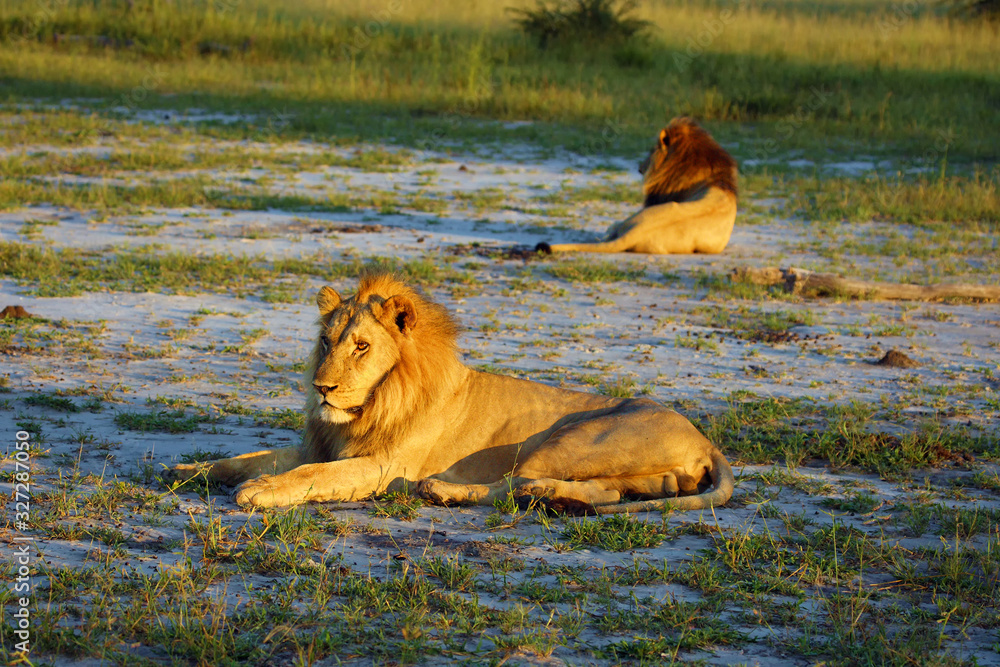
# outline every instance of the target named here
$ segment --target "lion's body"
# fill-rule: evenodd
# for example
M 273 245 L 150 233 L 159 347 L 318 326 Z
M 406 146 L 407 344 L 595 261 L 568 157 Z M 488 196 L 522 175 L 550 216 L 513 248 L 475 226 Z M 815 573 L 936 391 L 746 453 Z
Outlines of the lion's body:
M 648 400 L 608 398 L 475 371 L 461 364 L 455 353 L 456 328 L 447 312 L 386 275 L 363 278 L 357 296 L 342 301 L 329 287 L 320 292 L 321 334 L 306 378 L 315 387 L 306 404 L 306 431 L 300 447 L 260 452 L 210 463 L 209 476 L 225 483 L 238 484 L 236 499 L 242 504 L 263 506 L 288 505 L 309 501 L 356 500 L 389 490 L 411 490 L 438 502 L 488 503 L 509 493 L 543 498 L 554 505 L 574 510 L 623 511 L 669 506 L 685 509 L 719 506 L 731 496 L 734 478 L 725 457 L 682 416 Z M 622 496 L 662 500 L 619 505 Z M 178 476 L 194 475 L 198 466 L 177 466 Z
M 540 249 L 555 252 L 581 251 L 592 252 L 634 252 L 658 254 L 720 253 L 725 249 L 734 227 L 737 211 L 737 166 L 732 157 L 704 130 L 687 118 L 678 118 L 662 131 L 656 145 L 639 167 L 644 179 L 643 189 L 644 207 L 635 215 L 610 227 L 603 241 L 593 243 L 539 244 Z

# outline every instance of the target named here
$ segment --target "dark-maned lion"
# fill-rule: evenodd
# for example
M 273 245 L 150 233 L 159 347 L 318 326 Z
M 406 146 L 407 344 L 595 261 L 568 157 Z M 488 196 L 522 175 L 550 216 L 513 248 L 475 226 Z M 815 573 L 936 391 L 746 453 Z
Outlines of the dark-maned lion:
M 187 479 L 207 465 L 210 478 L 237 486 L 234 497 L 241 505 L 282 506 L 311 501 L 357 500 L 389 490 L 414 490 L 435 502 L 487 504 L 509 493 L 538 498 L 563 510 L 607 513 L 667 508 L 698 509 L 722 505 L 732 496 L 734 477 L 726 459 L 686 418 L 650 400 L 613 398 L 571 391 L 509 377 L 474 371 L 461 363 L 456 354 L 457 326 L 447 311 L 388 274 L 362 276 L 357 294 L 344 300 L 330 286 L 318 293 L 319 334 L 307 372 L 306 428 L 301 446 L 253 453 L 203 464 L 175 466 L 174 476 Z M 621 503 L 623 497 L 644 500 Z
M 737 166 L 735 161 L 708 133 L 689 118 L 677 118 L 661 131 L 657 143 L 638 168 L 643 177 L 644 208 L 631 217 L 610 227 L 603 242 L 556 244 L 539 243 L 536 249 L 548 252 L 584 251 L 591 252 L 634 252 L 660 254 L 719 253 L 726 247 L 734 226 L 737 210 Z

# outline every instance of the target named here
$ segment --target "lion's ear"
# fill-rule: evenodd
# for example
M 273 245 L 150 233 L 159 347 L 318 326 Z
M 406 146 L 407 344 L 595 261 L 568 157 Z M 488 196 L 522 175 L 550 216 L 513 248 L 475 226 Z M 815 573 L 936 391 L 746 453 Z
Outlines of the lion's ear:
M 378 316 L 379 320 L 388 328 L 394 327 L 407 336 L 416 324 L 416 312 L 414 303 L 407 296 L 397 295 L 384 301 L 381 306 L 382 312 Z
M 321 315 L 325 316 L 329 314 L 339 306 L 341 302 L 341 298 L 335 290 L 328 286 L 322 287 L 317 295 L 317 304 Z
M 669 142 L 668 133 L 666 127 L 660 131 L 659 140 L 661 147 L 665 149 L 669 146 Z

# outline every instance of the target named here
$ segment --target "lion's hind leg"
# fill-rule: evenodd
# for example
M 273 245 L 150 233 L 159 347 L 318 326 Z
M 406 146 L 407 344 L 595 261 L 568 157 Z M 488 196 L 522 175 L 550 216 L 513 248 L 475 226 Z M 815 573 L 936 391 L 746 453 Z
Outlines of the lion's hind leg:
M 625 477 L 606 477 L 580 481 L 568 481 L 549 479 L 538 479 L 519 484 L 514 494 L 523 500 L 528 497 L 536 498 L 552 509 L 574 514 L 589 513 L 601 506 L 618 504 L 625 497 L 649 499 L 691 495 L 697 495 L 701 489 L 700 483 L 681 469 L 662 473 Z
M 204 471 L 209 479 L 230 486 L 235 486 L 245 481 L 266 474 L 279 474 L 295 468 L 300 462 L 299 448 L 294 446 L 279 449 L 254 452 L 230 458 L 187 464 L 179 464 L 168 470 L 168 478 L 184 481 L 195 477 Z
M 511 496 L 522 505 L 538 502 L 553 510 L 573 514 L 587 514 L 604 505 L 616 505 L 626 496 L 647 499 L 691 495 L 697 494 L 701 490 L 699 482 L 682 470 L 628 477 L 607 477 L 578 481 L 538 478 L 511 477 L 489 484 L 464 484 L 429 478 L 420 481 L 415 493 L 432 502 L 445 505 L 488 505 Z
M 604 505 L 617 505 L 625 497 L 645 499 L 672 498 L 679 496 L 693 496 L 705 490 L 707 484 L 704 479 L 697 480 L 682 469 L 659 473 L 626 477 L 602 477 L 575 482 L 553 479 L 535 479 L 520 483 L 514 490 L 514 495 L 521 501 L 531 498 L 537 499 L 556 511 L 563 511 L 573 514 L 587 514 Z
M 543 478 L 526 481 L 518 485 L 514 490 L 514 495 L 521 503 L 539 501 L 552 510 L 574 514 L 582 514 L 590 512 L 594 506 L 619 503 L 622 494 L 612 485 L 607 484 L 602 480 L 570 481 Z
M 435 503 L 447 505 L 488 505 L 511 496 L 522 501 L 534 498 L 559 507 L 590 506 L 594 504 L 616 503 L 620 498 L 620 494 L 598 483 L 586 482 L 570 482 L 552 479 L 534 479 L 519 477 L 506 477 L 498 481 L 488 484 L 467 484 L 455 483 L 433 478 L 427 478 L 420 481 L 416 490 L 418 495 Z
M 567 481 L 552 479 L 535 479 L 508 477 L 490 484 L 463 484 L 428 478 L 420 481 L 416 490 L 418 495 L 437 504 L 450 505 L 490 505 L 511 497 L 521 505 L 530 505 L 539 502 L 554 510 L 574 514 L 588 513 L 596 505 L 617 503 L 621 497 L 620 493 L 597 480 L 583 481 Z

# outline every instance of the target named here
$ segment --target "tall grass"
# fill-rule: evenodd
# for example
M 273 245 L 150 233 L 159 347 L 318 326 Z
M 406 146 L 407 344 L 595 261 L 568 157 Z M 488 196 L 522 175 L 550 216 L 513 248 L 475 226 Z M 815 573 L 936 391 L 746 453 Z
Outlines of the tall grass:
M 954 21 L 926 11 L 909 14 L 884 1 L 723 3 L 712 0 L 674 0 L 647 4 L 636 16 L 653 24 L 652 39 L 627 57 L 585 43 L 574 49 L 543 50 L 515 28 L 503 3 L 471 3 L 454 0 L 371 3 L 318 0 L 279 4 L 270 0 L 135 0 L 134 4 L 68 0 L 40 13 L 37 0 L 9 0 L 0 7 L 0 69 L 4 88 L 13 99 L 78 95 L 102 96 L 126 108 L 192 104 L 216 108 L 299 112 L 292 128 L 331 133 L 377 125 L 381 118 L 444 118 L 456 126 L 470 118 L 532 119 L 604 131 L 613 146 L 632 153 L 636 141 L 673 115 L 686 113 L 723 124 L 723 129 L 748 144 L 761 141 L 765 155 L 800 144 L 814 147 L 820 138 L 892 142 L 901 150 L 936 155 L 944 143 L 951 160 L 993 158 L 1000 150 L 1000 133 L 995 124 L 995 92 L 1000 84 L 995 32 L 989 26 Z M 725 129 L 725 121 L 755 124 L 751 134 L 745 126 Z
M 894 177 L 870 176 L 862 180 L 839 178 L 824 179 L 815 190 L 795 193 L 793 203 L 810 219 L 863 221 L 878 219 L 933 226 L 939 223 L 959 223 L 968 228 L 982 222 L 988 230 L 1000 223 L 1000 169 L 995 169 L 989 174 L 976 172 L 967 178 L 941 174 L 935 177 L 921 176 L 910 180 L 897 173 Z

